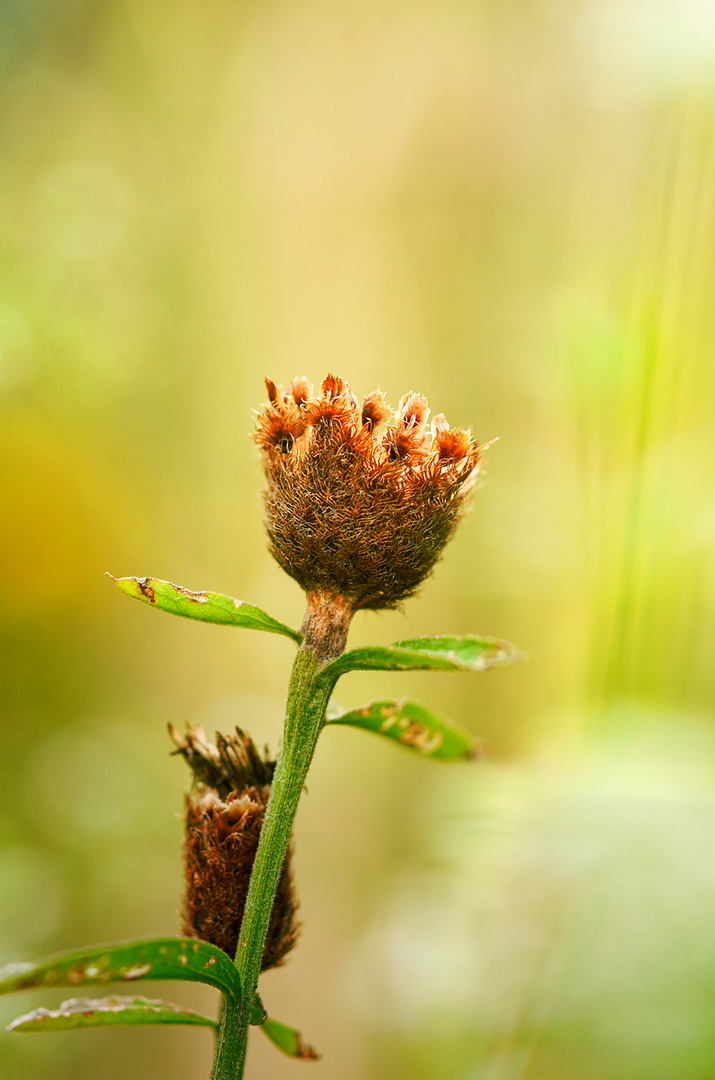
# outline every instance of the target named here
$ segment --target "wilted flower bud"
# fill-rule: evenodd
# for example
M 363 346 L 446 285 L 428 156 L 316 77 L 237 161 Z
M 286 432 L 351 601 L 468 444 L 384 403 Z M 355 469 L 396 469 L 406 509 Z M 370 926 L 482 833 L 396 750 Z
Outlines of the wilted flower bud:
M 195 790 L 186 797 L 185 890 L 181 931 L 188 936 L 201 938 L 222 949 L 234 959 L 252 869 L 269 794 L 275 763 L 259 753 L 249 736 L 237 727 L 235 738 L 216 734 L 216 747 L 207 742 L 202 728 L 189 728 L 184 739 L 170 726 L 170 732 L 179 753 L 188 762 L 196 781 Z M 296 919 L 297 902 L 293 890 L 289 851 L 283 869 L 273 909 L 263 957 L 262 970 L 279 966 L 298 938 L 298 925 Z
M 297 379 L 284 393 L 267 379 L 268 403 L 258 417 L 255 438 L 262 451 L 266 478 L 266 527 L 273 557 L 312 597 L 313 605 L 340 602 L 349 610 L 393 608 L 413 593 L 432 569 L 458 521 L 479 468 L 480 448 L 468 430 L 450 430 L 443 416 L 435 417 L 429 430 L 427 401 L 415 392 L 404 395 L 395 413 L 379 391 L 367 395 L 361 409 L 348 384 L 329 374 L 316 397 L 305 379 Z

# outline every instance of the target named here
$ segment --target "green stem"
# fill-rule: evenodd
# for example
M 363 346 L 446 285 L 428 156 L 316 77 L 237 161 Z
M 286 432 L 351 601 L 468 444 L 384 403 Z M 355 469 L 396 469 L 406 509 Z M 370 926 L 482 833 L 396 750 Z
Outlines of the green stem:
M 319 734 L 324 723 L 326 707 L 335 681 L 318 678 L 328 658 L 304 643 L 299 650 L 293 667 L 288 693 L 283 738 L 250 882 L 235 960 L 241 978 L 242 992 L 240 1006 L 224 1002 L 211 1080 L 240 1080 L 243 1074 L 251 1002 L 256 990 L 272 908 L 288 846 L 297 807 Z
M 222 1001 L 219 1032 L 217 1037 L 211 1080 L 232 1080 L 239 1075 L 238 1070 L 239 1055 L 238 1050 L 238 1042 L 240 1003 L 231 1001 L 224 997 Z

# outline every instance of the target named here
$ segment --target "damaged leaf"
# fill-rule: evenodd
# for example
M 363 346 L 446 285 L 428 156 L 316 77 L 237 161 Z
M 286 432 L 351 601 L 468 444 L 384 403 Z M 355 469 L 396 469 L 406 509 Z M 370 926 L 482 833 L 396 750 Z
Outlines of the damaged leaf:
M 115 578 L 109 575 L 121 591 L 158 609 L 179 616 L 215 624 L 235 626 L 288 636 L 299 645 L 303 636 L 297 631 L 276 620 L 258 607 L 222 594 L 213 592 L 194 592 L 173 583 L 150 577 L 141 578 L 133 577 Z
M 424 756 L 452 761 L 469 759 L 480 756 L 478 744 L 471 734 L 449 720 L 410 700 L 393 701 L 376 701 L 362 708 L 351 711 L 330 719 L 328 723 L 356 727 L 382 735 L 416 751 Z
M 309 1044 L 305 1043 L 297 1030 L 272 1019 L 268 1018 L 262 1023 L 262 1029 L 270 1040 L 277 1048 L 290 1057 L 308 1060 L 319 1060 L 320 1054 Z
M 215 1020 L 174 1004 L 140 997 L 111 996 L 102 999 L 74 998 L 64 1002 L 56 1009 L 38 1008 L 16 1019 L 7 1027 L 7 1031 L 34 1032 L 64 1031 L 103 1026 L 125 1026 L 179 1024 L 209 1027 L 215 1031 L 219 1028 Z
M 320 1054 L 310 1045 L 304 1042 L 299 1032 L 292 1028 L 268 1017 L 259 994 L 256 992 L 252 1000 L 249 1021 L 249 1025 L 260 1026 L 270 1040 L 276 1047 L 289 1056 L 309 1060 L 316 1060 L 320 1058 Z
M 240 1001 L 240 978 L 234 965 L 223 951 L 206 942 L 190 938 L 168 937 L 134 941 L 67 952 L 33 963 L 9 964 L 0 971 L 0 993 L 5 994 L 37 987 L 100 985 L 111 982 L 132 982 L 142 980 L 177 980 L 207 983 L 235 1000 Z

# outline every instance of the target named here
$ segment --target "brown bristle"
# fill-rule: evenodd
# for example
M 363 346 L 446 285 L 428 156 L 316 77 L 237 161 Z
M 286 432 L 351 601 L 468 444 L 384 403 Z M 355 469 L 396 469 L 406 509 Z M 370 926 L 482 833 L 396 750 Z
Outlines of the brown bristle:
M 306 421 L 303 409 L 297 405 L 290 392 L 280 393 L 275 383 L 267 377 L 265 381 L 269 402 L 256 419 L 256 430 L 253 437 L 262 450 L 270 452 L 287 453 L 306 428 Z
M 462 429 L 436 431 L 434 438 L 440 460 L 450 460 L 456 462 L 461 461 L 468 453 L 473 443 L 469 432 Z
M 284 453 L 290 450 L 294 442 L 305 429 L 305 422 L 298 413 L 297 406 L 291 403 L 292 409 L 296 411 L 294 415 L 287 411 L 269 411 L 258 417 L 254 439 L 263 450 L 277 450 Z
M 419 428 L 405 428 L 400 424 L 393 427 L 388 427 L 382 442 L 390 460 L 400 459 L 411 465 L 415 465 L 424 460 L 428 452 L 423 431 Z
M 385 399 L 385 394 L 380 391 L 375 391 L 368 395 L 364 398 L 361 416 L 362 424 L 372 430 L 376 428 L 382 423 L 390 419 L 392 415 L 392 411 Z
M 410 392 L 401 399 L 397 412 L 397 422 L 407 429 L 417 427 L 424 427 L 430 412 L 426 399 L 418 394 Z
M 345 389 L 345 383 L 341 378 L 328 374 L 324 380 L 321 387 L 324 396 L 330 399 L 338 397 Z
M 261 755 L 249 735 L 237 726 L 233 735 L 216 734 L 216 746 L 209 743 L 202 728 L 186 724 L 187 731 L 185 736 L 181 736 L 173 726 L 169 724 L 169 733 L 176 746 L 174 754 L 182 756 L 190 768 L 196 781 L 208 789 L 212 789 L 225 799 L 233 792 L 248 787 L 263 787 L 271 783 L 275 765 L 266 752 Z
M 293 400 L 300 407 L 304 406 L 312 394 L 313 388 L 305 376 L 293 380 L 290 389 Z
M 303 412 L 306 422 L 312 426 L 320 437 L 333 437 L 342 438 L 354 435 L 357 429 L 359 418 L 357 402 L 352 392 L 345 382 L 338 377 L 328 375 L 323 382 L 321 396 L 313 399 L 306 403 Z

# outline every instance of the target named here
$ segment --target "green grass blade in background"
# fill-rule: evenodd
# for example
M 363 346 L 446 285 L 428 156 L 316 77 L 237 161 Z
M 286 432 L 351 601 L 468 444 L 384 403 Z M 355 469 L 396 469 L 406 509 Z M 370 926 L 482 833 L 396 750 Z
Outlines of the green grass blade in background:
M 450 761 L 470 759 L 480 756 L 478 744 L 470 733 L 460 728 L 451 721 L 410 700 L 394 701 L 375 701 L 364 707 L 330 719 L 329 723 L 360 728 L 386 737 L 427 757 Z
M 195 592 L 169 582 L 149 577 L 142 578 L 132 577 L 115 578 L 109 575 L 121 591 L 158 609 L 178 616 L 211 623 L 264 631 L 289 637 L 298 644 L 302 641 L 302 635 L 269 615 L 258 607 L 216 592 Z
M 226 954 L 215 946 L 197 939 L 168 937 L 135 941 L 71 951 L 33 963 L 9 964 L 0 971 L 0 995 L 38 987 L 95 985 L 118 981 L 131 982 L 142 980 L 176 980 L 206 983 L 239 1001 L 240 995 L 240 980 L 236 969 Z
M 327 666 L 324 671 L 326 677 L 336 677 L 354 670 L 418 670 L 479 671 L 516 662 L 523 657 L 516 647 L 505 641 L 472 635 L 460 636 L 443 635 L 435 637 L 406 640 L 387 646 L 368 646 L 346 652 Z
M 570 365 L 574 393 L 572 407 L 579 426 L 584 537 L 582 587 L 573 594 L 572 620 L 577 621 L 589 609 L 584 694 L 588 694 L 589 720 L 596 728 L 624 722 L 620 702 L 647 702 L 649 707 L 711 713 L 715 681 L 709 645 L 714 635 L 712 490 L 715 482 L 714 372 L 715 323 L 712 296 L 712 267 L 715 263 L 715 120 L 711 96 L 694 77 L 689 93 L 664 126 L 662 150 L 648 179 L 648 198 L 632 221 L 637 228 L 637 270 L 626 291 L 607 312 L 619 330 L 615 343 L 602 342 L 584 365 L 584 327 L 575 328 Z
M 195 1012 L 173 1004 L 141 997 L 110 996 L 102 999 L 76 998 L 67 1000 L 56 1009 L 39 1008 L 12 1021 L 7 1027 L 7 1031 L 32 1032 L 44 1032 L 65 1031 L 104 1026 L 129 1026 L 178 1024 L 209 1027 L 216 1031 L 218 1027 L 216 1021 Z

